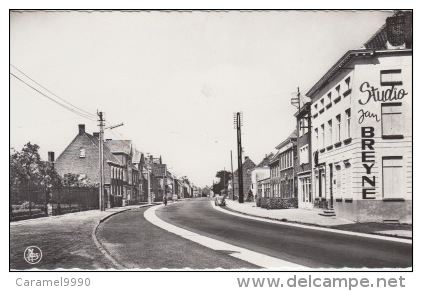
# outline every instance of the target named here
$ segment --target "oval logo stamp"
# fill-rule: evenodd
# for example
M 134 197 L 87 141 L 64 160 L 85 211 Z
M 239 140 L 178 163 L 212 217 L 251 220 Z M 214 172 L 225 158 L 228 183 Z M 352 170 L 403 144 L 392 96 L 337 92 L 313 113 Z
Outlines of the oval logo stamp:
M 42 258 L 42 253 L 41 249 L 36 246 L 29 246 L 31 247 L 27 247 L 24 252 L 24 260 L 30 264 L 36 264 L 40 262 Z

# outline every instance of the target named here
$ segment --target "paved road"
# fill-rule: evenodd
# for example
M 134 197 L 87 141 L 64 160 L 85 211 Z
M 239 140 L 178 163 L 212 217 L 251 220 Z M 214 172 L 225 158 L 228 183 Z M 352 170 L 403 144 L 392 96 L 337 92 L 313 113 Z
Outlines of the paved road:
M 45 218 L 41 218 L 12 223 L 10 227 L 10 269 L 23 270 L 36 268 L 50 270 L 59 268 L 68 269 L 75 268 L 87 270 L 98 269 L 105 269 L 115 267 L 104 256 L 99 250 L 92 239 L 92 232 L 99 219 L 100 219 L 110 214 L 106 212 L 101 212 L 93 210 L 60 216 Z M 32 265 L 28 263 L 24 260 L 24 250 L 30 246 L 36 246 L 42 249 L 43 255 L 42 259 L 38 264 Z
M 176 203 L 160 208 L 157 212 L 158 217 L 169 223 L 206 236 L 238 246 L 294 263 L 313 268 L 319 268 L 323 267 L 334 268 L 348 267 L 355 268 L 379 268 L 412 267 L 412 245 L 403 243 L 325 232 L 317 230 L 297 228 L 292 226 L 279 225 L 238 217 L 223 213 L 212 208 L 209 199 L 199 198 Z
M 218 268 L 229 269 L 239 269 L 243 268 L 254 269 L 258 267 L 238 259 L 234 258 L 223 252 L 215 251 L 190 241 L 168 232 L 146 221 L 143 214 L 146 209 L 135 209 L 118 214 L 110 218 L 100 225 L 97 232 L 97 237 L 103 246 L 116 261 L 127 269 L 182 269 L 186 268 L 199 270 L 200 269 L 214 269 Z

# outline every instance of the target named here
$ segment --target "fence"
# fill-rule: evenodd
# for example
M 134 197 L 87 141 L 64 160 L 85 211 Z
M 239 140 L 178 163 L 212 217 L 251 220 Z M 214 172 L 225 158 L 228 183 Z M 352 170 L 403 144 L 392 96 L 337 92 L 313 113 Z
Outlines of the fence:
M 58 189 L 46 189 L 39 187 L 21 187 L 17 190 L 10 192 L 10 219 L 13 221 L 52 215 L 59 215 L 72 212 L 84 211 L 94 209 L 99 209 L 99 192 L 98 188 L 77 187 L 66 187 Z

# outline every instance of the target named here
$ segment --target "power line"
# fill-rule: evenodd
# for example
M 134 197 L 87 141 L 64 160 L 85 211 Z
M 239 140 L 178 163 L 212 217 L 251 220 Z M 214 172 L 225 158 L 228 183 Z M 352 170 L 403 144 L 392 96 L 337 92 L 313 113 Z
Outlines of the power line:
M 34 87 L 27 83 L 23 80 L 18 77 L 12 73 L 10 71 L 10 74 L 18 80 L 26 85 L 37 92 L 55 103 L 64 108 L 84 118 L 88 119 L 92 121 L 98 121 L 88 116 L 87 115 L 77 111 L 55 100 L 49 96 L 48 96 Z
M 79 110 L 85 114 L 89 116 L 95 117 L 97 116 L 84 110 L 72 104 L 66 100 L 62 98 L 42 85 L 33 79 L 22 71 L 12 64 L 10 64 L 10 65 L 26 77 L 45 90 L 53 95 L 66 103 L 71 106 Z

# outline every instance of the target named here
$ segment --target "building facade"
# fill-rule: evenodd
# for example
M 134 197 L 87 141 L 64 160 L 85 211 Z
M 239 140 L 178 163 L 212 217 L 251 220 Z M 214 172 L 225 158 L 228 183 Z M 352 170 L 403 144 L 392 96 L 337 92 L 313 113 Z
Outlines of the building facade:
M 295 115 L 297 122 L 297 132 L 298 132 L 296 153 L 297 155 L 297 173 L 296 171 L 298 190 L 298 207 L 304 209 L 312 209 L 313 207 L 311 180 L 312 177 L 311 172 L 311 161 L 312 157 L 311 148 L 311 130 L 312 128 L 311 123 L 310 100 L 303 100 L 299 97 L 300 106 L 298 111 Z
M 245 159 L 242 165 L 243 177 L 243 193 L 245 201 L 248 199 L 248 194 L 251 189 L 252 180 L 251 175 L 252 172 L 256 165 L 248 156 L 245 156 Z M 235 197 L 239 198 L 238 197 L 239 193 L 239 187 L 238 170 L 237 170 L 233 173 L 234 177 L 234 181 L 233 188 Z M 232 199 L 232 197 L 229 198 Z
M 85 130 L 85 125 L 81 123 L 78 127 L 78 134 L 58 157 L 55 163 L 55 169 L 59 175 L 63 176 L 68 173 L 77 174 L 87 180 L 91 184 L 100 185 L 99 156 L 99 142 L 98 133 L 88 134 Z M 104 195 L 103 199 L 105 206 L 110 205 L 111 207 L 116 206 L 122 206 L 122 202 L 124 190 L 124 175 L 125 167 L 111 152 L 110 148 L 104 143 Z
M 274 154 L 270 153 L 269 155 L 266 155 L 264 159 L 252 170 L 251 175 L 251 187 L 252 193 L 254 197 L 257 197 L 259 188 L 258 185 L 258 181 L 269 178 L 270 176 L 270 170 L 269 163 Z
M 402 223 L 410 223 L 412 219 L 412 71 L 412 52 L 411 27 L 411 14 L 400 12 L 387 19 L 387 23 L 368 41 L 362 49 L 348 51 L 306 94 L 311 98 L 313 170 L 312 190 L 315 208 L 331 208 L 337 216 L 359 222 L 373 221 L 377 222 L 394 221 Z
M 276 147 L 278 151 L 274 156 L 269 163 L 270 169 L 271 197 L 289 198 L 293 198 L 297 197 L 296 171 L 296 149 L 297 135 L 296 130 L 290 134 L 291 135 Z

